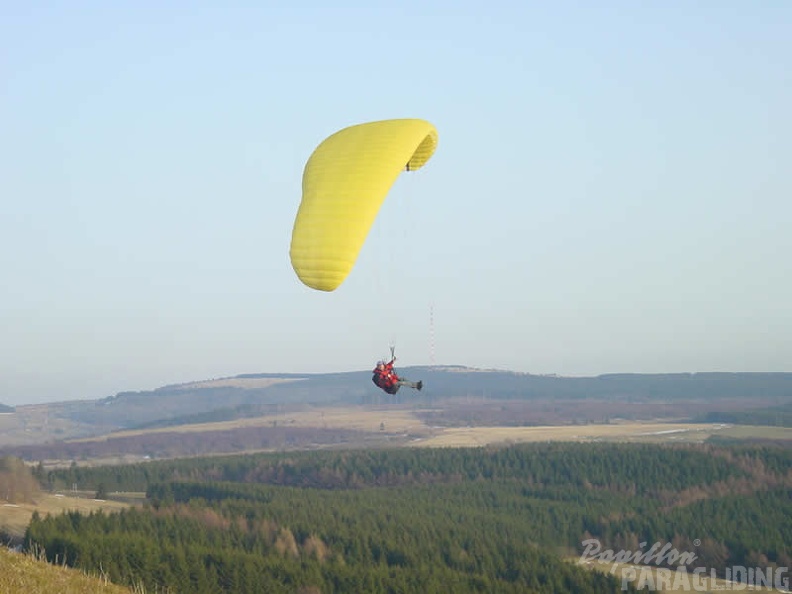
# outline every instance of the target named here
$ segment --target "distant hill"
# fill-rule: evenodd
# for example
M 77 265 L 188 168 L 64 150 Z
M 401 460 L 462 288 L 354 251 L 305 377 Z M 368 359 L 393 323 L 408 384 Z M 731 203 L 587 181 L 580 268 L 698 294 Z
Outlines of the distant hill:
M 792 426 L 792 373 L 615 374 L 581 378 L 534 375 L 497 370 L 484 370 L 455 366 L 410 367 L 399 370 L 405 377 L 425 382 L 421 393 L 404 388 L 395 397 L 387 395 L 373 385 L 369 371 L 321 374 L 249 374 L 166 386 L 150 391 L 124 392 L 103 399 L 18 407 L 15 415 L 5 416 L 0 438 L 0 452 L 30 460 L 91 459 L 118 456 L 161 457 L 259 449 L 333 447 L 339 444 L 382 443 L 411 437 L 408 431 L 390 432 L 399 410 L 416 420 L 405 427 L 445 428 L 554 426 L 621 423 L 632 421 L 714 422 L 723 424 Z M 333 408 L 348 416 L 350 409 L 384 415 L 368 424 L 324 422 L 324 414 L 334 418 Z M 322 415 L 314 424 L 293 424 L 302 413 Z M 179 432 L 175 426 L 204 424 L 204 429 Z M 157 430 L 144 435 L 135 430 Z
M 792 401 L 792 373 L 691 373 L 669 374 L 615 374 L 578 378 L 536 375 L 497 370 L 483 370 L 458 366 L 410 367 L 398 370 L 407 378 L 423 380 L 425 388 L 420 394 L 405 389 L 394 399 L 383 399 L 383 393 L 372 384 L 369 371 L 320 374 L 244 374 L 232 377 L 167 386 L 148 391 L 122 392 L 102 400 L 66 402 L 51 406 L 51 414 L 68 418 L 83 425 L 124 428 L 191 422 L 215 421 L 270 413 L 301 405 L 367 405 L 388 402 L 422 402 L 426 404 L 449 399 L 479 399 L 497 401 L 594 401 L 663 404 L 667 410 L 681 417 L 703 413 L 701 409 L 691 409 L 691 403 L 709 403 L 705 410 L 714 410 L 716 402 L 737 401 L 743 403 L 739 408 L 778 406 Z
M 11 407 L 7 405 L 0 403 L 0 413 L 11 413 L 15 411 L 14 407 Z

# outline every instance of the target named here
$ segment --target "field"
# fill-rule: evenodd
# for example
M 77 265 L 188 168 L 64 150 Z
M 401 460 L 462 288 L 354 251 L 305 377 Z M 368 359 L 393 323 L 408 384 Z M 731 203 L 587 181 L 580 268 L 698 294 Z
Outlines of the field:
M 536 427 L 480 427 L 448 428 L 428 439 L 420 439 L 413 441 L 412 445 L 420 447 L 460 447 L 481 446 L 497 443 L 509 443 L 555 441 L 574 441 L 579 442 L 604 441 L 666 443 L 691 443 L 702 442 L 714 435 L 725 437 L 744 439 L 779 439 L 792 440 L 792 429 L 772 427 L 734 426 L 718 424 L 660 423 L 625 422 L 621 423 Z
M 67 496 L 58 494 L 41 494 L 35 503 L 19 504 L 0 504 L 0 531 L 18 538 L 23 536 L 33 514 L 35 510 L 42 516 L 59 514 L 68 511 L 78 511 L 85 514 L 99 510 L 110 512 L 130 507 L 130 504 L 116 501 Z
M 229 421 L 171 426 L 151 429 L 119 431 L 103 436 L 70 440 L 72 442 L 82 442 L 101 441 L 110 438 L 121 438 L 164 433 L 189 433 L 211 431 L 225 431 L 253 427 L 292 427 L 326 429 L 348 429 L 369 432 L 380 432 L 384 425 L 388 432 L 411 432 L 427 433 L 431 430 L 411 411 L 404 409 L 375 409 L 359 407 L 328 407 L 308 410 L 246 418 Z
M 53 439 L 62 439 L 77 435 L 84 434 L 84 429 L 80 424 L 68 419 L 60 418 L 49 412 L 49 405 L 29 405 L 17 407 L 17 412 L 0 414 L 0 447 L 10 445 L 34 444 Z
M 454 427 L 431 425 L 424 419 L 433 411 L 400 407 L 384 407 L 378 408 L 349 406 L 319 408 L 226 421 L 113 432 L 102 436 L 69 440 L 70 443 L 96 443 L 111 440 L 144 439 L 148 436 L 170 436 L 178 441 L 178 434 L 197 434 L 207 432 L 236 432 L 258 428 L 263 431 L 272 429 L 335 430 L 355 431 L 392 446 L 401 444 L 413 447 L 473 447 L 491 444 L 550 441 L 611 441 L 665 443 L 700 443 L 712 436 L 737 439 L 757 439 L 792 440 L 792 428 L 757 426 L 739 426 L 716 423 L 687 423 L 667 421 L 615 421 L 605 424 L 581 424 L 542 426 L 474 426 Z M 367 445 L 375 445 L 370 440 Z
M 84 465 L 136 463 L 149 460 L 259 452 L 335 448 L 410 447 L 468 447 L 527 442 L 556 441 L 608 441 L 658 443 L 701 443 L 712 437 L 734 440 L 792 441 L 792 428 L 732 425 L 721 423 L 688 423 L 678 417 L 670 417 L 656 407 L 640 410 L 647 416 L 635 416 L 638 410 L 612 409 L 593 414 L 602 403 L 588 403 L 591 408 L 583 418 L 601 419 L 587 422 L 570 420 L 574 402 L 488 402 L 470 398 L 439 403 L 394 403 L 375 405 L 317 406 L 303 405 L 289 409 L 284 407 L 251 417 L 110 431 L 97 428 L 92 436 L 62 435 L 61 440 L 7 448 L 6 452 L 34 463 L 41 461 L 47 469 L 76 463 Z M 29 410 L 24 418 L 28 428 L 25 436 L 36 431 L 33 417 Z M 36 422 L 46 422 L 45 415 Z
M 792 428 L 782 427 L 762 426 L 740 425 L 730 425 L 722 431 L 719 435 L 730 438 L 737 439 L 759 439 L 782 440 L 792 440 Z
M 456 447 L 481 446 L 496 443 L 539 442 L 552 441 L 616 441 L 667 442 L 671 441 L 688 442 L 700 442 L 719 430 L 721 426 L 709 424 L 649 423 L 620 423 L 618 424 L 557 426 L 537 427 L 479 427 L 449 428 L 428 439 L 414 441 L 412 445 L 424 447 Z

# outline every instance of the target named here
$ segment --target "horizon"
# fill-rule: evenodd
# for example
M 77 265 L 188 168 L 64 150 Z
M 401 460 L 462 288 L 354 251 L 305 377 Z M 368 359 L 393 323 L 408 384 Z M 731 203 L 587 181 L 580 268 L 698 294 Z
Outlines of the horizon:
M 110 394 L 62 399 L 47 399 L 17 402 L 0 400 L 0 405 L 15 407 L 33 406 L 73 402 L 102 400 L 129 393 L 144 393 L 167 389 L 213 382 L 259 376 L 286 376 L 293 375 L 309 377 L 327 375 L 369 373 L 371 369 L 357 369 L 314 372 L 242 372 L 237 374 L 167 383 L 151 387 L 120 389 Z M 563 375 L 551 373 L 537 373 L 495 368 L 485 368 L 454 364 L 418 365 L 402 366 L 398 369 L 421 369 L 432 370 L 461 369 L 476 373 L 503 373 L 555 379 L 592 379 L 615 376 L 685 376 L 708 375 L 792 375 L 790 371 L 689 371 L 667 372 L 609 372 L 590 375 Z

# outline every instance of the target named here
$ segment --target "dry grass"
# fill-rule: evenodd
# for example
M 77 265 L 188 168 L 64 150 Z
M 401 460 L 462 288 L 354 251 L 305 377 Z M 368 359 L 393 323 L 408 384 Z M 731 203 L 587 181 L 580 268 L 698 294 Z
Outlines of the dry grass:
M 697 424 L 670 422 L 613 422 L 608 424 L 514 427 L 491 426 L 485 427 L 458 427 L 446 428 L 430 427 L 415 415 L 417 411 L 394 407 L 377 409 L 350 406 L 320 408 L 225 421 L 116 432 L 108 435 L 71 440 L 75 442 L 96 442 L 111 438 L 134 437 L 159 433 L 190 433 L 210 431 L 225 431 L 254 427 L 292 427 L 354 430 L 379 433 L 383 429 L 390 434 L 399 433 L 408 434 L 414 437 L 413 446 L 442 447 L 459 447 L 482 446 L 495 443 L 512 443 L 546 441 L 617 441 L 663 443 L 701 442 L 713 435 L 738 438 L 792 439 L 792 428 L 726 425 L 713 423 Z
M 604 441 L 664 443 L 682 443 L 701 442 L 714 434 L 721 434 L 727 428 L 720 424 L 649 423 L 631 422 L 615 424 L 532 427 L 483 427 L 447 428 L 430 438 L 412 441 L 412 445 L 419 447 L 469 447 L 500 443 L 512 443 L 558 441 L 573 441 L 577 442 Z
M 41 516 L 62 514 L 67 511 L 77 511 L 87 514 L 93 511 L 102 510 L 106 512 L 113 512 L 130 507 L 130 504 L 107 500 L 99 500 L 55 495 L 51 494 L 41 494 L 35 503 L 6 504 L 0 504 L 0 529 L 10 534 L 18 536 L 23 536 L 34 512 L 38 511 Z
M 78 570 L 58 565 L 53 565 L 29 555 L 12 552 L 6 549 L 0 548 L 0 593 L 5 594 L 127 594 L 141 590 L 136 590 L 112 584 L 101 576 L 92 577 Z
M 72 442 L 87 442 L 107 440 L 109 438 L 132 437 L 158 433 L 222 431 L 251 427 L 271 426 L 306 427 L 336 429 L 348 429 L 364 431 L 379 432 L 383 422 L 388 432 L 428 432 L 426 425 L 409 411 L 396 409 L 380 410 L 373 410 L 360 407 L 350 407 L 336 408 L 328 408 L 269 415 L 218 422 L 182 425 L 149 429 L 122 431 L 103 436 L 70 440 Z

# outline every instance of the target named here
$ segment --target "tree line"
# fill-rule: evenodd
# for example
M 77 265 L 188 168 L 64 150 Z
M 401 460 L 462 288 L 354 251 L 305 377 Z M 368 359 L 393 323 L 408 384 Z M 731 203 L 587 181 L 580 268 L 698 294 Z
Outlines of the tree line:
M 91 570 L 101 567 L 115 582 L 143 581 L 149 589 L 200 592 L 302 591 L 307 592 L 598 592 L 621 591 L 612 576 L 586 571 L 562 558 L 581 554 L 583 540 L 597 538 L 604 548 L 638 550 L 643 542 L 670 543 L 680 551 L 695 553 L 701 565 L 721 571 L 732 565 L 792 566 L 792 452 L 784 448 L 591 444 L 532 444 L 498 448 L 324 451 L 155 462 L 127 467 L 73 468 L 46 473 L 39 467 L 37 475 L 51 487 L 78 482 L 81 488 L 104 486 L 112 490 L 147 490 L 149 505 L 114 515 L 35 517 L 26 534 L 27 547 L 42 546 L 49 557 Z

